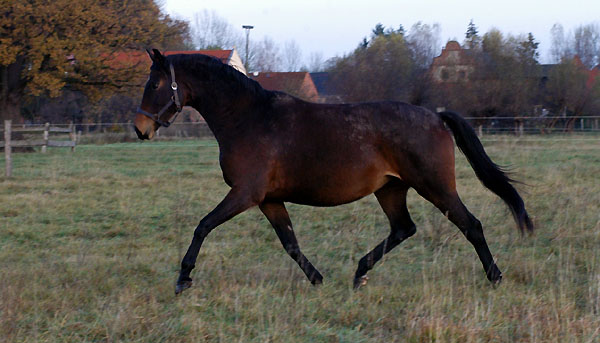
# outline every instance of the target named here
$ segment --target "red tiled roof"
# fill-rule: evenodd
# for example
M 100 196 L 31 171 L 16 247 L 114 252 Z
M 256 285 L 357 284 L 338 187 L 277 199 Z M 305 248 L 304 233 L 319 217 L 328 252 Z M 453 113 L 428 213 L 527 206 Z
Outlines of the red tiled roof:
M 314 83 L 309 73 L 307 72 L 261 72 L 257 76 L 251 75 L 249 76 L 260 84 L 263 88 L 270 90 L 283 91 L 307 100 L 314 101 L 318 101 L 318 93 Z
M 112 55 L 112 61 L 123 66 L 133 66 L 137 64 L 145 64 L 150 65 L 151 61 L 145 51 L 132 50 L 134 51 L 128 51 L 118 52 Z M 166 51 L 162 53 L 166 56 L 178 54 L 201 54 L 211 56 L 221 60 L 222 63 L 228 64 L 234 50 L 198 50 L 196 51 Z
M 231 57 L 233 53 L 233 50 L 198 50 L 196 51 L 167 51 L 163 54 L 167 56 L 178 54 L 201 54 L 211 56 L 221 60 L 222 63 L 228 64 Z

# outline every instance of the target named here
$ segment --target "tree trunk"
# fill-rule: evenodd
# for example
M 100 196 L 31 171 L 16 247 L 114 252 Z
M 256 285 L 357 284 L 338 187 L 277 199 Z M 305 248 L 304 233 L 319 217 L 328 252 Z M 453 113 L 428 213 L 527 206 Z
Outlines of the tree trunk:
M 7 102 L 0 110 L 0 120 L 12 120 L 13 125 L 22 123 L 23 122 L 22 118 L 20 114 L 20 106 Z
M 14 63 L 7 66 L 0 66 L 0 120 L 12 120 L 12 124 L 15 125 L 23 122 L 20 112 L 23 86 L 21 80 L 20 75 L 22 68 L 22 58 L 17 58 L 17 62 Z

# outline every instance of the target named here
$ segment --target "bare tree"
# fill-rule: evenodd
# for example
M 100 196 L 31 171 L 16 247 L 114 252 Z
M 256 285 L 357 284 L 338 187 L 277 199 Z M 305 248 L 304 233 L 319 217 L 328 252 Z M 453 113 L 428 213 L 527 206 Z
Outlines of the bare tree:
M 283 61 L 283 66 L 282 66 L 285 71 L 289 71 L 294 72 L 300 70 L 302 62 L 302 54 L 301 50 L 299 46 L 295 40 L 289 40 L 285 42 L 284 46 L 282 59 Z
M 551 30 L 552 40 L 551 55 L 554 63 L 559 63 L 565 59 L 571 59 L 576 55 L 580 58 L 583 64 L 590 69 L 600 63 L 600 26 L 596 23 L 590 23 L 576 27 L 573 31 L 566 34 L 561 24 L 555 24 Z
M 413 59 L 418 67 L 427 68 L 431 63 L 434 57 L 438 56 L 441 49 L 440 48 L 440 35 L 441 29 L 439 24 L 435 23 L 431 25 L 425 24 L 419 21 L 412 26 L 406 38 L 407 43 L 413 54 Z
M 565 34 L 564 29 L 562 25 L 557 23 L 552 26 L 551 31 L 551 48 L 550 52 L 552 59 L 553 63 L 559 63 L 565 58 L 572 57 L 572 51 L 570 50 L 568 37 Z
M 194 14 L 192 22 L 192 40 L 197 49 L 220 49 L 238 47 L 244 45 L 244 39 L 241 30 L 235 28 L 225 19 L 221 17 L 214 11 L 209 11 L 205 9 L 201 12 Z
M 282 71 L 282 57 L 279 48 L 273 39 L 267 36 L 266 36 L 260 41 L 252 43 L 252 57 L 249 62 L 250 70 L 255 71 Z
M 573 35 L 573 49 L 576 55 L 578 55 L 584 65 L 590 69 L 600 63 L 600 28 L 597 24 L 591 23 L 590 24 L 582 25 L 576 28 Z
M 309 57 L 308 65 L 306 69 L 310 72 L 320 72 L 325 70 L 325 64 L 322 52 L 312 52 Z

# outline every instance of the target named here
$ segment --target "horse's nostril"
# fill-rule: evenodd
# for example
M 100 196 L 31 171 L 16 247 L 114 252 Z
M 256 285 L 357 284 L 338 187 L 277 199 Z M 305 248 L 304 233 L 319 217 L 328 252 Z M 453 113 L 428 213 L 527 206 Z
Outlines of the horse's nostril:
M 147 134 L 143 134 L 139 131 L 137 127 L 134 127 L 136 133 L 139 139 L 143 140 L 148 139 L 148 135 Z

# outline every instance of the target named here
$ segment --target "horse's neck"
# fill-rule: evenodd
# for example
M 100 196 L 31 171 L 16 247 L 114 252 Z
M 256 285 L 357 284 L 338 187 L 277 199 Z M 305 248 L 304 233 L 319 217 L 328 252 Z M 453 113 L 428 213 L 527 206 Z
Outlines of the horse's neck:
M 238 92 L 221 92 L 223 93 L 212 95 L 205 95 L 206 99 L 201 97 L 192 101 L 192 105 L 202 116 L 220 144 L 232 139 L 240 135 L 244 129 L 249 126 L 244 124 L 251 121 L 252 105 L 252 99 L 246 94 Z

